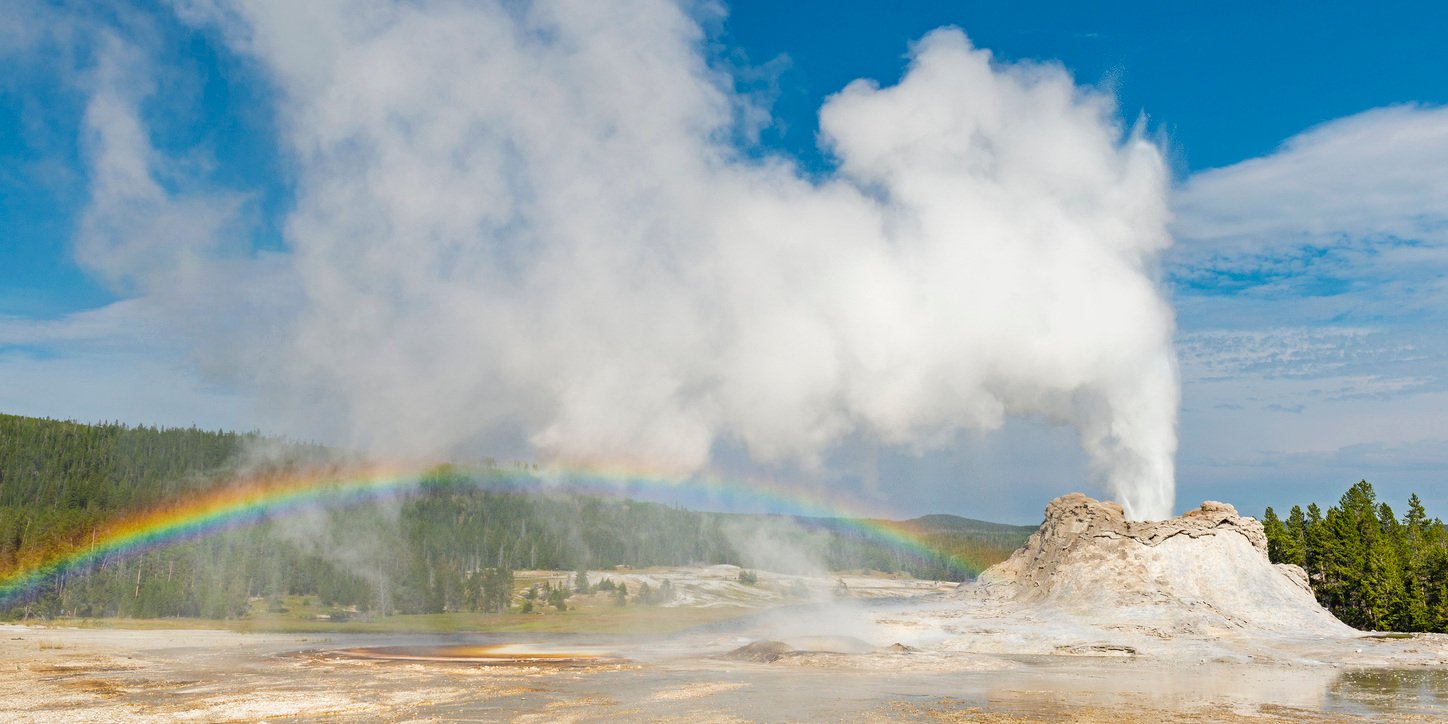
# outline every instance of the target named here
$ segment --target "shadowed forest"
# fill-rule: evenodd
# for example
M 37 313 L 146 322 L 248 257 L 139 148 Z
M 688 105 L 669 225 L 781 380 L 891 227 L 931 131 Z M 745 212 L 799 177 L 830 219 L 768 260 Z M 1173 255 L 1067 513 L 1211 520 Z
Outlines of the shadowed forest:
M 0 604 L 0 614 L 9 617 L 241 617 L 258 597 L 279 602 L 283 596 L 312 596 L 325 606 L 378 615 L 500 610 L 508 605 L 498 589 L 512 580 L 512 571 L 730 563 L 743 566 L 781 568 L 785 561 L 760 559 L 758 540 L 829 570 L 901 571 L 924 579 L 963 580 L 1007 556 L 1033 529 L 938 515 L 901 522 L 871 521 L 896 535 L 884 537 L 845 520 L 696 512 L 666 505 L 555 491 L 543 492 L 523 465 L 464 472 L 445 466 L 432 470 L 405 496 L 275 518 L 200 539 L 131 555 L 119 554 L 68 570 Z M 60 555 L 84 551 L 108 520 L 226 486 L 247 463 L 250 451 L 265 448 L 269 465 L 283 467 L 334 454 L 324 448 L 244 434 L 103 424 L 99 426 L 0 414 L 0 579 Z M 898 535 L 917 544 L 901 545 Z
M 475 470 L 436 467 L 403 497 L 311 510 L 140 553 L 121 552 L 63 572 L 0 603 L 0 614 L 8 618 L 78 616 L 235 618 L 247 615 L 257 600 L 310 595 L 326 607 L 377 615 L 506 610 L 510 604 L 504 590 L 517 570 L 728 564 L 777 570 L 809 565 L 828 570 L 870 570 L 943 580 L 964 580 L 1009 555 L 1033 530 L 938 514 L 901 522 L 832 519 L 696 512 L 662 504 L 543 489 L 524 464 Z M 94 544 L 96 531 L 120 516 L 210 492 L 229 483 L 263 449 L 268 465 L 280 468 L 337 456 L 325 448 L 248 434 L 69 422 L 0 415 L 0 579 Z M 1293 506 L 1284 520 L 1270 507 L 1263 517 L 1272 562 L 1302 565 L 1320 602 L 1346 623 L 1367 630 L 1448 631 L 1448 526 L 1428 514 L 1415 494 L 1400 518 L 1365 480 L 1351 487 L 1334 507 Z M 762 549 L 790 552 L 788 556 L 761 559 Z

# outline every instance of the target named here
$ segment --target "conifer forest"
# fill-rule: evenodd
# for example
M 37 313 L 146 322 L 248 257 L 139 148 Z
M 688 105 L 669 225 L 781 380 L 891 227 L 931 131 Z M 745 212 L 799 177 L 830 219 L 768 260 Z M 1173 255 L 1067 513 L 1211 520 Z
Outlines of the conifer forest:
M 443 465 L 429 471 L 407 495 L 336 507 L 324 506 L 137 553 L 122 552 L 64 570 L 0 604 L 0 617 L 239 617 L 258 597 L 276 601 L 285 596 L 314 596 L 324 605 L 375 615 L 503 610 L 512 603 L 506 592 L 514 571 L 729 563 L 758 566 L 737 544 L 741 537 L 769 536 L 799 550 L 828 570 L 902 571 L 921 578 L 964 580 L 1020 545 L 1032 529 L 935 515 L 891 525 L 924 545 L 905 546 L 839 520 L 694 512 L 670 505 L 545 489 L 522 464 L 463 471 Z M 109 519 L 224 487 L 263 448 L 270 465 L 281 466 L 334 454 L 323 448 L 247 434 L 68 422 L 0 414 L 0 576 L 27 569 L 58 554 L 84 550 Z
M 1269 506 L 1263 518 L 1271 561 L 1303 566 L 1319 602 L 1345 623 L 1361 629 L 1415 632 L 1448 632 L 1448 528 L 1441 519 L 1430 518 L 1417 494 L 1410 495 L 1405 513 L 1399 518 L 1386 501 L 1379 502 L 1370 483 L 1362 481 L 1352 486 L 1335 505 L 1324 511 L 1316 504 L 1292 507 L 1285 521 Z

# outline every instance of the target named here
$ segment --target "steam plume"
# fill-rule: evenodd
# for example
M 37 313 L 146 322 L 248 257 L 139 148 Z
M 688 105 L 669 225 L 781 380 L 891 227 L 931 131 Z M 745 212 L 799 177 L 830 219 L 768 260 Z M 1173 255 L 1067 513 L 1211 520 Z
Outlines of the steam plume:
M 1171 313 L 1154 280 L 1155 255 L 1168 245 L 1165 169 L 1157 147 L 1120 125 L 1111 97 L 1076 84 L 1054 64 L 998 64 L 954 28 L 935 31 L 914 44 L 908 73 L 891 88 L 857 80 L 821 108 L 821 141 L 838 159 L 838 171 L 809 179 L 786 158 L 746 158 L 736 142 L 760 114 L 704 56 L 704 35 L 694 17 L 667 1 L 625 3 L 237 3 L 183 5 L 182 16 L 215 26 L 277 85 L 284 140 L 295 166 L 297 195 L 285 229 L 289 278 L 302 293 L 285 320 L 232 338 L 246 343 L 228 350 L 278 402 L 368 448 L 423 455 L 486 440 L 520 439 L 548 457 L 691 470 L 705 465 L 720 442 L 742 446 L 757 460 L 813 465 L 849 435 L 922 449 L 941 444 L 960 428 L 994 429 L 1009 415 L 1038 415 L 1076 427 L 1097 475 L 1137 518 L 1171 515 L 1177 393 Z

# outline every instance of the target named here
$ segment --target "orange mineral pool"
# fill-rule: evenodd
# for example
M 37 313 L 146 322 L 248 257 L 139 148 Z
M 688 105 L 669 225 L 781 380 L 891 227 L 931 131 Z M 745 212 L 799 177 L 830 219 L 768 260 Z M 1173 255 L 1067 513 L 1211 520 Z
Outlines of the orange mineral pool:
M 351 648 L 325 651 L 324 655 L 360 659 L 496 665 L 528 665 L 549 664 L 553 665 L 592 664 L 620 661 L 606 650 L 592 647 L 577 647 L 561 648 L 525 643 L 481 644 L 386 646 Z

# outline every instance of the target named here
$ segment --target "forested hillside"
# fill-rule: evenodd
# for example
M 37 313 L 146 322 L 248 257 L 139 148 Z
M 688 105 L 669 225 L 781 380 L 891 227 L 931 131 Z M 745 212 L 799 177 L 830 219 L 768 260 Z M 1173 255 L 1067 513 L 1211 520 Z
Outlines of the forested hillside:
M 760 539 L 831 569 L 903 570 L 919 577 L 960 580 L 1001 559 L 1022 542 L 1031 529 L 1011 526 L 962 532 L 931 524 L 898 523 L 899 531 L 930 543 L 934 551 L 897 543 L 840 521 L 702 513 L 662 505 L 544 490 L 523 468 L 461 471 L 440 466 L 404 496 L 341 507 L 320 506 L 182 544 L 163 546 L 138 554 L 115 554 L 52 578 L 0 604 L 0 615 L 191 616 L 222 618 L 243 615 L 250 600 L 295 595 L 315 596 L 325 604 L 382 614 L 488 609 L 484 586 L 508 580 L 513 570 L 730 563 L 752 567 L 780 562 L 760 559 Z M 82 424 L 0 415 L 0 579 L 57 553 L 84 550 L 107 520 L 227 485 L 240 465 L 255 465 L 249 452 L 260 445 L 274 465 L 326 458 L 322 449 L 227 432 Z
M 1307 507 L 1293 506 L 1285 522 L 1269 507 L 1263 516 L 1271 561 L 1304 566 L 1318 600 L 1344 622 L 1366 630 L 1422 631 L 1448 632 L 1448 527 L 1438 518 L 1429 519 L 1416 493 L 1409 498 L 1406 512 L 1400 519 L 1386 502 L 1377 502 L 1372 486 L 1364 480 L 1351 487 L 1336 505 L 1323 512 L 1315 503 Z
M 163 429 L 107 424 L 89 425 L 0 414 L 0 506 L 75 511 L 109 511 L 145 504 L 207 486 L 204 473 L 216 472 L 236 456 L 257 436 L 189 429 Z

